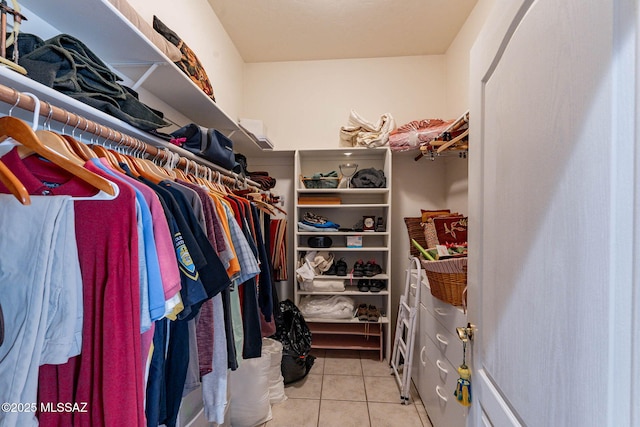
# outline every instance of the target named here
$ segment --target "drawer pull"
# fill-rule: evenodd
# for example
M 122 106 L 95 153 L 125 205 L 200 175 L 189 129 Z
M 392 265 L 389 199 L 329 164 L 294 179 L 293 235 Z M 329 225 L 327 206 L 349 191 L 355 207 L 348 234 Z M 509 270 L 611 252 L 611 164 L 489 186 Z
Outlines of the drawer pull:
M 441 308 L 437 307 L 433 309 L 438 315 L 443 316 L 447 316 L 447 314 L 445 310 Z
M 446 374 L 448 374 L 449 371 L 445 368 L 442 366 L 442 362 L 438 359 L 436 362 L 437 367 L 443 372 Z
M 423 367 L 426 366 L 426 362 L 423 357 L 424 352 L 425 353 L 426 348 L 424 345 L 421 349 L 420 354 L 420 360 Z
M 439 397 L 445 402 L 449 401 L 448 400 L 447 397 L 446 397 L 441 393 L 441 389 L 439 385 L 437 385 L 435 390 Z
M 448 341 L 440 334 L 436 334 L 436 339 L 441 343 L 446 346 L 448 345 Z

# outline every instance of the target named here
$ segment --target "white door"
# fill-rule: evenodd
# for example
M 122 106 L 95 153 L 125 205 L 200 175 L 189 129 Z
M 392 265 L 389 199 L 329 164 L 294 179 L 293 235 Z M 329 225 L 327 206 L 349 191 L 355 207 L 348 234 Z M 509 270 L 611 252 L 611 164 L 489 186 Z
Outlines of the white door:
M 471 53 L 470 219 L 469 321 L 478 326 L 473 345 L 472 387 L 474 394 L 469 426 L 638 426 L 639 354 L 631 342 L 638 338 L 637 309 L 639 257 L 638 173 L 637 94 L 636 1 L 574 0 L 499 0 Z

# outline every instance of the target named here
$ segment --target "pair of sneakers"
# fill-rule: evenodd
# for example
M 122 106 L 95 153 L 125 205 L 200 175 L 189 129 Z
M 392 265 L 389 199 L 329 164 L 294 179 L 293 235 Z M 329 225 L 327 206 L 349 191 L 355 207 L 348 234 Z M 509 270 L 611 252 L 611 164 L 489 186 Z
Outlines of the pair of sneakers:
M 311 224 L 324 224 L 328 222 L 328 218 L 321 215 L 318 215 L 311 212 L 305 212 L 304 216 L 303 217 L 303 221 L 304 221 Z
M 378 322 L 380 317 L 380 310 L 373 305 L 368 305 L 365 303 L 361 303 L 357 309 L 356 316 L 360 322 L 361 321 Z
M 358 290 L 361 292 L 368 292 L 377 293 L 386 288 L 386 285 L 384 281 L 375 279 L 370 280 L 368 279 L 359 279 L 357 285 Z
M 358 260 L 354 265 L 352 272 L 352 277 L 364 277 L 362 276 L 371 277 L 382 273 L 382 268 L 377 264 L 375 260 L 370 260 L 365 264 L 362 260 Z

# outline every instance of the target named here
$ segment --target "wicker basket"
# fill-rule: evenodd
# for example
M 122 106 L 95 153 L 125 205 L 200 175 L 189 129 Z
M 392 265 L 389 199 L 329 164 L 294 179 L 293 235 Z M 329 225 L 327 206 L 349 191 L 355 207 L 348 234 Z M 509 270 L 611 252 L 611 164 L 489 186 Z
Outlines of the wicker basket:
M 466 305 L 466 293 L 464 293 L 467 283 L 467 257 L 461 257 L 444 260 L 434 261 L 428 261 L 421 258 L 421 262 L 429 282 L 430 289 L 433 296 L 443 301 L 456 306 Z
M 424 231 L 421 224 L 421 217 L 405 217 L 404 220 L 408 232 L 409 238 L 409 245 L 411 256 L 416 257 L 420 257 L 420 253 L 411 243 L 411 239 L 415 239 L 424 249 L 428 248 L 425 237 Z

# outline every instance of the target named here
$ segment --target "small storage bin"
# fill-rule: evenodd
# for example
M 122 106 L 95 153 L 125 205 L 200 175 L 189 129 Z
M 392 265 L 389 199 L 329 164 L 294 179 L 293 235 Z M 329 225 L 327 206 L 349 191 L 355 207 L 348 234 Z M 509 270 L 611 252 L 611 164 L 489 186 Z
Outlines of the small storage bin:
M 319 189 L 326 189 L 337 188 L 340 181 L 342 177 L 306 177 L 300 176 L 301 180 L 305 188 L 312 189 L 318 188 Z

